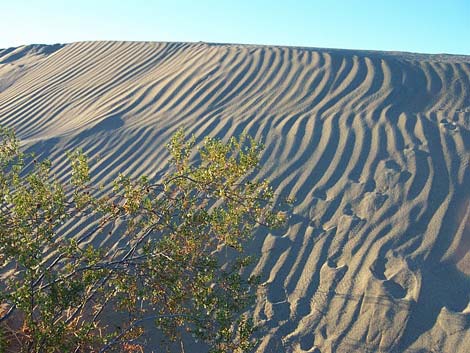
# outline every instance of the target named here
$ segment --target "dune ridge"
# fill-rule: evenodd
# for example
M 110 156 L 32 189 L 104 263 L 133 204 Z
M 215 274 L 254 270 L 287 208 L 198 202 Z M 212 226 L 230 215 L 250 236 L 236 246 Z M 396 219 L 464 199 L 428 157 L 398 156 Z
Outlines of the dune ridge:
M 101 156 L 92 169 L 94 180 L 105 182 L 120 172 L 136 175 L 144 173 L 155 177 L 167 160 L 164 144 L 180 126 L 199 137 L 209 135 L 224 138 L 245 131 L 266 144 L 260 176 L 270 178 L 278 193 L 297 198 L 287 231 L 268 233 L 260 231 L 250 249 L 262 257 L 254 270 L 264 274 L 255 316 L 264 326 L 259 352 L 469 352 L 470 342 L 470 57 L 309 48 L 199 43 L 121 42 L 80 42 L 64 45 L 36 45 L 0 50 L 0 124 L 14 127 L 27 148 L 52 159 L 55 172 L 60 176 L 66 172 L 64 150 L 80 147 L 91 157 Z M 117 240 L 104 237 L 95 241 L 110 244 Z

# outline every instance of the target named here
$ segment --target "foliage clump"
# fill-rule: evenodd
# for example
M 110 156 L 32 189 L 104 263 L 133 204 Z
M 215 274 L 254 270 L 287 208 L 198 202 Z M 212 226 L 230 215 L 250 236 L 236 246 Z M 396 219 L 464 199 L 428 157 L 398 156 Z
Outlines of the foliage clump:
M 21 151 L 19 142 L 12 130 L 0 129 L 0 285 L 0 352 L 15 348 L 22 352 L 73 352 L 142 351 L 146 324 L 153 322 L 172 341 L 180 340 L 183 333 L 188 333 L 208 344 L 211 352 L 245 352 L 253 347 L 252 335 L 254 326 L 250 316 L 241 314 L 252 302 L 258 279 L 244 277 L 241 272 L 253 259 L 242 255 L 243 245 L 259 225 L 277 227 L 284 222 L 282 214 L 274 210 L 274 193 L 267 181 L 249 178 L 251 172 L 258 167 L 261 146 L 249 137 L 231 138 L 228 143 L 207 137 L 199 148 L 195 148 L 195 138 L 188 139 L 180 129 L 167 145 L 171 158 L 171 169 L 157 183 L 144 176 L 136 180 L 124 175 L 114 180 L 112 190 L 106 192 L 92 183 L 87 157 L 80 150 L 69 154 L 71 172 L 67 181 L 59 180 L 52 174 L 50 161 L 39 161 Z M 98 242 L 116 233 L 120 245 L 105 249 Z M 85 227 L 72 235 L 67 227 L 80 221 Z M 109 312 L 119 319 L 119 325 L 113 325 Z M 21 318 L 18 326 L 9 324 L 13 318 Z

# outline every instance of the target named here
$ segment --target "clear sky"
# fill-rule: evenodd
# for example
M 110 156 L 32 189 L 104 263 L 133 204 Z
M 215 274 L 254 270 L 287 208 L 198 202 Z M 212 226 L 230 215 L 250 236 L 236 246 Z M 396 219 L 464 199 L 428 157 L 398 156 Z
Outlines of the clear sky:
M 0 48 L 36 43 L 66 43 L 85 40 L 185 41 L 240 43 L 359 49 L 407 51 L 426 53 L 470 54 L 470 0 L 292 0 L 288 1 L 272 0 L 113 0 L 0 0 Z

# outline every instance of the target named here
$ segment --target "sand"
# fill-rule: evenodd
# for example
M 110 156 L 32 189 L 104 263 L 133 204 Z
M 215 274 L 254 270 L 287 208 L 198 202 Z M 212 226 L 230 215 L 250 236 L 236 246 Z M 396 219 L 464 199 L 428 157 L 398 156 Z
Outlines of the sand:
M 183 126 L 201 138 L 208 135 L 224 138 L 246 131 L 266 144 L 260 176 L 270 178 L 278 193 L 297 199 L 287 230 L 269 233 L 260 230 L 249 249 L 261 257 L 253 271 L 263 274 L 263 282 L 256 308 L 256 319 L 264 325 L 258 352 L 470 352 L 470 56 L 461 56 L 265 46 L 192 43 L 82 42 L 64 45 L 48 46 L 37 45 L 0 50 L 0 124 L 14 127 L 27 148 L 52 159 L 56 173 L 63 176 L 66 159 L 63 152 L 80 146 L 89 156 L 101 158 L 94 164 L 93 178 L 102 183 L 120 173 L 155 175 L 168 161 L 164 146 L 174 131 Z M 117 240 L 95 239 L 105 245 Z

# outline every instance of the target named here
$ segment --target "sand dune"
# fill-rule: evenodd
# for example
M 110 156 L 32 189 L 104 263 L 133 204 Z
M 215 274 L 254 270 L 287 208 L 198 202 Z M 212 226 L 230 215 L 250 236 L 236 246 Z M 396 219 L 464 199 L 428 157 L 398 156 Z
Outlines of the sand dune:
M 63 152 L 80 146 L 90 156 L 101 156 L 93 170 L 95 180 L 107 180 L 120 172 L 153 175 L 166 163 L 165 141 L 181 126 L 200 137 L 207 135 L 226 137 L 246 131 L 266 144 L 260 175 L 271 179 L 278 192 L 297 199 L 287 232 L 259 233 L 250 249 L 262 257 L 254 270 L 263 273 L 264 282 L 256 309 L 256 317 L 265 326 L 259 352 L 470 352 L 470 56 L 430 55 L 285 47 L 191 43 L 85 42 L 65 45 L 31 46 L 0 50 L 0 124 L 13 126 L 29 148 L 52 158 L 57 174 L 64 173 L 65 158 Z M 114 239 L 99 239 L 108 244 Z

